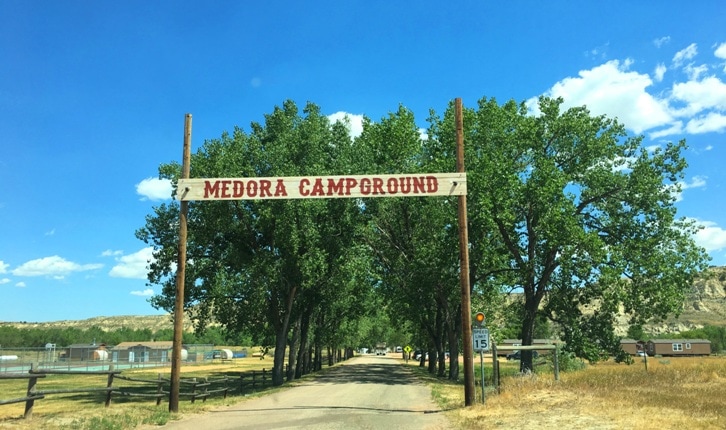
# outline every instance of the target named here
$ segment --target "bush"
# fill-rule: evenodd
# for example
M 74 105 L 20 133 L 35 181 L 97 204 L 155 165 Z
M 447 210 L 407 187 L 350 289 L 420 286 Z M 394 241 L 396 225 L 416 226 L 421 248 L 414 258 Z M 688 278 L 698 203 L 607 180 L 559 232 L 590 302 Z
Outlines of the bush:
M 585 369 L 586 365 L 585 361 L 575 356 L 574 352 L 565 351 L 561 351 L 558 355 L 558 359 L 559 369 L 562 372 L 577 371 Z

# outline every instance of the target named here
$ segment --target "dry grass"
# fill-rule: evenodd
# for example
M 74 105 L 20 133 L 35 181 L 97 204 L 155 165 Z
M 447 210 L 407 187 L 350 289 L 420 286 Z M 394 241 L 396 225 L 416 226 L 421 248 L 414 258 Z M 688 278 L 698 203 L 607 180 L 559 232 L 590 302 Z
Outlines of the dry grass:
M 104 394 L 82 393 L 84 394 L 54 394 L 35 402 L 33 419 L 27 420 L 23 418 L 25 402 L 0 406 L 0 429 L 26 430 L 43 428 L 51 430 L 56 429 L 123 430 L 138 427 L 142 425 L 160 425 L 172 420 L 179 419 L 180 415 L 201 413 L 215 407 L 232 404 L 240 399 L 239 395 L 226 398 L 218 397 L 211 397 L 205 402 L 199 400 L 193 404 L 187 398 L 181 397 L 179 404 L 179 414 L 169 414 L 168 409 L 168 400 L 164 399 L 158 407 L 153 399 L 114 397 L 110 408 L 104 408 Z M 225 375 L 232 377 L 251 370 L 272 369 L 272 358 L 267 357 L 263 360 L 254 357 L 235 360 L 231 363 L 181 366 L 181 378 L 220 378 Z M 106 386 L 106 376 L 49 375 L 37 381 L 37 389 L 41 390 L 83 388 L 100 388 Z M 0 380 L 0 399 L 23 398 L 27 390 L 27 380 Z M 122 375 L 142 379 L 156 379 L 160 373 L 168 379 L 170 371 L 169 367 L 159 369 L 144 369 L 124 370 Z M 128 386 L 127 382 L 119 381 L 113 386 Z
M 436 396 L 445 406 L 458 405 L 450 411 L 451 418 L 463 429 L 494 428 L 583 429 L 619 429 L 628 428 L 651 429 L 726 429 L 726 359 L 722 357 L 650 359 L 647 373 L 641 362 L 631 366 L 609 362 L 590 366 L 582 371 L 561 374 L 561 380 L 557 383 L 551 375 L 514 376 L 503 379 L 501 394 L 488 392 L 485 405 L 479 404 L 469 408 L 463 408 L 463 386 L 451 384 L 436 384 Z

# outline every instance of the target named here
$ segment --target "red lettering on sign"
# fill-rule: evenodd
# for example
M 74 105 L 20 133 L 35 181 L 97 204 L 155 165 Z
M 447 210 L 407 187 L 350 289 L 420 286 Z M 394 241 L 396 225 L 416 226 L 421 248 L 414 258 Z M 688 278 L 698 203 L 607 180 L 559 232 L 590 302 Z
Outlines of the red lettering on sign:
M 214 181 L 216 182 L 212 183 L 209 181 L 205 181 L 204 194 L 204 198 L 208 198 L 211 194 L 215 197 L 219 196 L 218 195 L 219 189 L 219 181 Z
M 346 178 L 345 180 L 346 184 L 345 191 L 345 195 L 350 195 L 351 193 L 351 188 L 353 188 L 357 185 L 358 181 L 354 178 Z
M 373 183 L 373 187 L 372 194 L 376 195 L 379 194 L 385 194 L 382 187 L 383 185 L 383 179 L 379 178 L 373 178 L 372 181 Z
M 220 197 L 223 198 L 230 198 L 231 196 L 230 191 L 229 193 L 229 188 L 232 181 L 228 180 L 223 180 L 225 181 L 221 181 L 221 192 Z
M 337 182 L 334 180 L 329 178 L 328 181 L 328 188 L 327 195 L 330 196 L 336 193 L 339 195 L 344 195 L 344 179 L 340 178 Z
M 300 195 L 307 197 L 311 193 L 304 187 L 307 187 L 310 183 L 309 179 L 303 178 L 302 178 L 299 183 L 299 187 L 298 185 Z
M 387 182 L 387 190 L 389 194 L 396 194 L 398 191 L 398 182 L 396 178 L 389 178 Z
M 411 179 L 410 177 L 406 177 L 404 178 L 400 178 L 400 189 L 401 193 L 406 194 L 410 193 L 411 189 Z
M 322 179 L 320 178 L 316 178 L 313 188 L 311 192 L 311 196 L 321 196 L 325 194 L 323 188 Z
M 286 196 L 288 195 L 285 187 L 284 182 L 281 178 L 277 180 L 277 185 L 275 191 L 275 197 Z
M 426 176 L 428 192 L 430 193 L 434 193 L 438 191 L 438 181 L 436 177 L 432 176 Z
M 425 189 L 424 187 L 425 183 L 424 181 L 424 177 L 416 177 L 414 178 L 413 179 L 414 193 L 425 193 Z
M 365 195 L 369 195 L 371 191 L 371 180 L 368 178 L 362 178 L 360 182 L 360 184 L 361 194 Z

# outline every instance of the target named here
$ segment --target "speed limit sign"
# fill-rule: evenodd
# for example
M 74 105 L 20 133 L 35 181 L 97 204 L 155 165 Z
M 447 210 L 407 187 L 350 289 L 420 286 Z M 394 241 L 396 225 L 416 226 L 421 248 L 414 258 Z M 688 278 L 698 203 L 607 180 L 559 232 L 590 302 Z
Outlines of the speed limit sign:
M 475 352 L 482 352 L 490 350 L 489 339 L 489 330 L 486 328 L 472 328 L 473 342 L 473 348 Z

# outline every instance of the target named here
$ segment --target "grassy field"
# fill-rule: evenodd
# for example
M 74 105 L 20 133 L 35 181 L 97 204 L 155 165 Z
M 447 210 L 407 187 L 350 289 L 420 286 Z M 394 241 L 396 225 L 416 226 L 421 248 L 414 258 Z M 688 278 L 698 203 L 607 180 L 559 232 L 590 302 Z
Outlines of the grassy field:
M 500 394 L 491 387 L 487 387 L 486 403 L 463 408 L 463 385 L 438 379 L 421 370 L 415 373 L 431 384 L 435 399 L 459 429 L 516 429 L 523 428 L 552 429 L 726 429 L 726 357 L 680 358 L 649 358 L 647 373 L 640 360 L 631 366 L 609 362 L 586 366 L 584 370 L 560 373 L 560 381 L 555 381 L 550 370 L 527 376 L 519 376 L 516 362 L 502 362 L 502 385 Z M 33 420 L 23 420 L 24 403 L 0 406 L 0 429 L 28 430 L 33 429 L 66 429 L 123 430 L 137 428 L 152 428 L 180 417 L 169 413 L 166 399 L 158 408 L 152 399 L 115 398 L 109 408 L 103 408 L 103 394 L 51 395 L 36 402 Z M 182 367 L 182 378 L 234 376 L 246 371 L 272 368 L 271 359 L 245 358 L 232 363 Z M 81 378 L 70 376 L 51 375 L 37 383 L 39 389 L 106 386 L 106 376 L 85 376 Z M 241 399 L 238 395 L 225 399 L 214 397 L 204 402 L 198 400 L 193 404 L 187 399 L 180 399 L 180 414 L 202 413 L 215 407 L 234 404 Z M 27 380 L 2 380 L 0 384 L 0 398 L 7 399 L 25 396 Z M 157 378 L 159 370 L 123 371 L 125 376 L 152 379 Z M 488 378 L 491 371 L 491 361 L 487 359 L 485 365 Z M 256 395 L 271 391 L 258 390 Z M 418 367 L 412 362 L 408 363 L 413 369 Z M 476 393 L 479 398 L 480 389 L 477 385 Z
M 145 398 L 114 396 L 109 408 L 104 407 L 105 393 L 83 393 L 81 394 L 53 394 L 35 402 L 33 418 L 28 420 L 23 418 L 25 402 L 0 406 L 0 429 L 28 430 L 33 429 L 123 430 L 136 428 L 145 425 L 161 425 L 179 417 L 168 412 L 168 401 L 166 397 L 158 407 L 154 399 Z M 181 378 L 203 378 L 218 379 L 226 375 L 232 378 L 239 378 L 239 373 L 272 368 L 272 360 L 269 356 L 262 360 L 256 357 L 236 359 L 229 363 L 181 366 Z M 37 389 L 44 390 L 82 388 L 100 388 L 106 386 L 108 376 L 102 375 L 83 376 L 71 375 L 50 375 L 37 381 Z M 205 401 L 197 400 L 192 404 L 190 400 L 182 396 L 179 403 L 179 411 L 183 414 L 201 413 L 211 408 L 234 403 L 240 396 L 231 396 L 224 400 L 221 395 L 212 397 Z M 5 400 L 24 397 L 27 390 L 27 379 L 20 380 L 0 380 L 0 399 Z M 140 379 L 157 379 L 160 372 L 163 377 L 169 378 L 169 368 L 161 369 L 143 369 L 125 370 L 121 375 Z M 273 388 L 258 388 L 255 393 L 247 393 L 248 397 L 269 391 Z M 116 379 L 114 386 L 127 386 L 135 384 Z
M 515 375 L 517 363 L 502 363 L 503 371 L 512 375 L 503 378 L 500 394 L 487 390 L 484 405 L 478 399 L 476 406 L 462 408 L 464 392 L 462 384 L 443 383 L 437 380 L 432 382 L 435 397 L 460 429 L 511 429 L 526 428 L 549 429 L 722 429 L 726 428 L 726 357 L 680 358 L 649 358 L 647 373 L 641 360 L 630 366 L 608 362 L 589 366 L 579 371 L 560 373 L 560 381 L 555 381 L 551 372 L 525 376 Z M 477 386 L 477 398 L 481 390 Z

